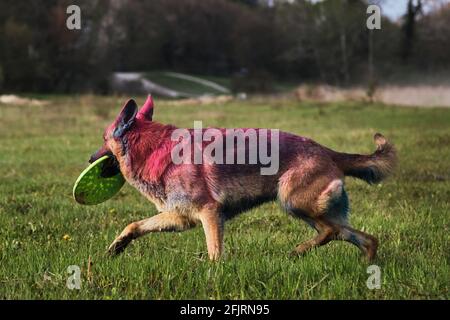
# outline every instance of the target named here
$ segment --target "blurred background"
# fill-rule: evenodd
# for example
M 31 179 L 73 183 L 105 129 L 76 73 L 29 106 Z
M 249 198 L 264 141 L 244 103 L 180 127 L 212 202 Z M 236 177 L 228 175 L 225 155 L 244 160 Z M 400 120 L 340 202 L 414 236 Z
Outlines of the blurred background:
M 190 98 L 205 95 L 227 95 L 241 93 L 241 97 L 254 93 L 274 94 L 292 92 L 300 99 L 306 96 L 323 100 L 375 98 L 391 103 L 418 103 L 422 105 L 450 104 L 447 86 L 450 82 L 450 5 L 448 0 L 384 0 L 376 1 L 354 0 L 182 0 L 154 0 L 70 1 L 66 0 L 32 1 L 2 0 L 0 4 L 0 93 L 83 93 L 110 94 L 116 92 L 128 94 L 150 92 L 167 98 Z M 370 3 L 378 4 L 382 10 L 381 30 L 366 29 L 367 7 Z M 81 10 L 81 30 L 69 30 L 66 26 L 67 6 L 77 4 Z

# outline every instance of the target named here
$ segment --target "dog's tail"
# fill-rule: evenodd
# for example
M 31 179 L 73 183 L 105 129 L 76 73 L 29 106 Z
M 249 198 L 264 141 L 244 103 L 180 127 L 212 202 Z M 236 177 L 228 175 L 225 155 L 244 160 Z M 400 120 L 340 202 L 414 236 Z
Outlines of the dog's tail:
M 392 173 L 396 165 L 397 161 L 396 149 L 384 136 L 377 132 L 374 137 L 377 148 L 375 152 L 369 155 L 350 154 L 335 152 L 333 151 L 331 155 L 334 161 L 346 176 L 352 176 L 363 180 L 370 184 L 379 182 Z

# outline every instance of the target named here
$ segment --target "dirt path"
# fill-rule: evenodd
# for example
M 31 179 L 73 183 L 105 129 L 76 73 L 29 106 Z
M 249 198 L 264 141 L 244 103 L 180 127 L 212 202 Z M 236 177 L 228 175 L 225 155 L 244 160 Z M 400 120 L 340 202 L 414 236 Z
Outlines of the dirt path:
M 450 86 L 438 86 L 419 85 L 415 86 L 385 86 L 379 87 L 373 97 L 374 101 L 390 105 L 419 107 L 450 107 Z M 296 89 L 295 94 L 298 100 L 308 100 L 324 102 L 351 101 L 368 101 L 367 89 L 362 87 L 348 88 L 341 88 L 324 85 L 302 85 Z
M 119 90 L 131 86 L 135 87 L 136 90 L 141 90 L 147 93 L 153 93 L 162 96 L 172 98 L 187 98 L 196 97 L 194 95 L 187 93 L 174 90 L 157 84 L 143 77 L 143 74 L 138 72 L 116 72 L 113 76 L 113 87 Z
M 199 96 L 185 92 L 174 90 L 158 84 L 144 77 L 144 73 L 134 72 L 118 72 L 113 74 L 113 86 L 118 89 L 125 88 L 129 86 L 134 86 L 143 91 L 148 93 L 150 92 L 162 96 L 170 98 L 194 98 Z M 214 82 L 191 76 L 183 74 L 171 72 L 165 72 L 168 76 L 193 82 L 200 84 L 206 87 L 212 88 L 220 92 L 228 94 L 230 91 L 226 88 Z
M 218 84 L 214 82 L 196 77 L 174 72 L 165 72 L 165 74 L 175 78 L 186 80 L 204 85 L 204 86 L 212 88 L 218 91 L 227 94 L 231 93 L 230 92 L 230 90 L 225 87 Z

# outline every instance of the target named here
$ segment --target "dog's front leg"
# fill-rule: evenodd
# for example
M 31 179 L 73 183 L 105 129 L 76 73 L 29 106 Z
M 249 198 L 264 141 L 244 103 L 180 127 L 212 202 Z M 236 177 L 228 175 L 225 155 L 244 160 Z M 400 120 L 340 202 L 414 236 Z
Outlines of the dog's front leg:
M 208 252 L 210 260 L 217 261 L 220 257 L 222 253 L 223 249 L 223 238 L 224 226 L 223 220 L 221 216 L 217 211 L 213 210 L 206 209 L 200 212 L 199 218 L 202 224 L 205 234 Z
M 149 218 L 129 224 L 108 248 L 108 252 L 113 255 L 116 255 L 122 252 L 131 241 L 148 233 L 153 232 L 183 231 L 192 228 L 196 223 L 190 219 L 176 212 L 164 212 Z

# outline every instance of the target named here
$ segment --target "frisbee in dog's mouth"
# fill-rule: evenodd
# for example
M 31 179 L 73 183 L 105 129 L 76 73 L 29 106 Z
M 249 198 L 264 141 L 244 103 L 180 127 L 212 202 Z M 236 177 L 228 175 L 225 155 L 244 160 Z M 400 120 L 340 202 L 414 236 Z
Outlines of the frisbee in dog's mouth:
M 78 203 L 86 205 L 92 205 L 101 203 L 113 197 L 121 188 L 125 182 L 123 175 L 121 174 L 117 160 L 112 156 L 106 155 L 93 162 L 82 172 L 76 181 L 73 190 L 73 197 Z
M 119 164 L 115 156 L 108 156 L 108 159 L 105 160 L 101 169 L 101 177 L 105 178 L 109 178 L 114 176 L 118 174 L 121 174 Z

